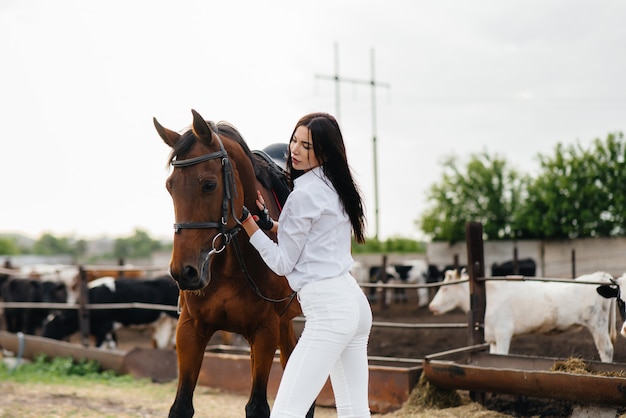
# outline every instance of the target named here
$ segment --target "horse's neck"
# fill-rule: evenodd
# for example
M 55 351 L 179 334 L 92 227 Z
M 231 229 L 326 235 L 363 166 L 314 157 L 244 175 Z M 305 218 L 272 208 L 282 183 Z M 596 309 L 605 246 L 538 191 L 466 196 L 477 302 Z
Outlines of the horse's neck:
M 265 189 L 261 183 L 255 177 L 253 181 L 245 182 L 247 183 L 243 185 L 244 201 L 247 207 L 249 204 L 251 209 L 256 208 L 257 190 L 261 191 L 262 193 Z M 255 206 L 250 206 L 253 204 Z
M 256 176 L 255 170 L 252 161 L 249 160 L 244 163 L 238 162 L 237 166 L 239 171 L 239 178 L 242 186 L 244 197 L 244 205 L 254 212 L 257 208 L 256 204 L 257 196 L 257 191 L 261 191 L 263 195 L 271 216 L 276 219 L 280 213 L 281 204 L 277 202 L 276 197 L 272 190 L 266 188 Z

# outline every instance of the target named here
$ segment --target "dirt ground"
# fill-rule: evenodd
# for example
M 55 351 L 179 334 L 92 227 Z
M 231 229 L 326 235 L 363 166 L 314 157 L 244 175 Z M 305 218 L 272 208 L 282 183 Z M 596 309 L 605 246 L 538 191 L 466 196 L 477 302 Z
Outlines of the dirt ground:
M 65 418 L 70 417 L 93 418 L 138 418 L 157 418 L 166 417 L 176 392 L 175 382 L 164 384 L 154 384 L 148 387 L 114 386 L 103 384 L 92 384 L 87 386 L 57 385 L 45 385 L 37 383 L 21 384 L 10 382 L 0 382 L 0 418 Z M 245 416 L 244 408 L 247 401 L 247 396 L 224 393 L 212 388 L 198 387 L 194 394 L 195 417 L 237 418 Z M 315 412 L 316 418 L 326 418 L 337 417 L 333 409 L 318 407 Z
M 155 393 L 136 393 L 131 389 L 106 388 L 106 389 L 42 387 L 35 385 L 19 385 L 0 381 L 0 418 L 17 416 L 26 417 L 40 417 L 73 416 L 96 417 L 112 416 L 123 417 L 148 417 L 165 416 L 174 397 L 176 383 L 156 384 Z M 420 359 L 427 355 L 468 345 L 468 329 L 410 329 L 374 327 L 369 341 L 369 356 L 376 356 Z M 384 415 L 386 417 L 535 417 L 561 417 L 570 416 L 575 405 L 570 402 L 503 395 L 488 394 L 485 409 L 476 404 L 454 409 L 422 413 L 401 411 Z M 600 360 L 589 332 L 585 328 L 564 333 L 544 336 L 531 335 L 514 338 L 511 347 L 511 354 L 535 355 L 551 357 L 580 357 L 586 359 Z M 459 310 L 440 316 L 433 316 L 426 307 L 418 308 L 415 291 L 407 291 L 407 301 L 395 301 L 388 307 L 382 307 L 378 300 L 371 301 L 374 321 L 412 323 L 462 323 L 467 321 L 467 316 Z M 198 416 L 241 417 L 247 397 L 221 393 L 214 389 L 198 387 L 194 400 Z M 117 334 L 121 347 L 149 346 L 149 331 L 125 330 Z M 619 337 L 615 347 L 614 362 L 626 363 L 626 339 Z M 327 408 L 317 408 L 316 417 L 336 417 L 334 410 Z M 212 339 L 211 344 L 218 344 L 222 342 L 219 334 Z M 296 330 L 301 329 L 301 325 L 296 324 Z

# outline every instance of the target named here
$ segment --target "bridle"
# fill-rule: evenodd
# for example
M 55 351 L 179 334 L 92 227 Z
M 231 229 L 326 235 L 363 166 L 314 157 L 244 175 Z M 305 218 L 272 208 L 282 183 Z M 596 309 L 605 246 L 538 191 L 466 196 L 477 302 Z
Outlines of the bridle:
M 264 296 L 250 275 L 244 261 L 236 235 L 241 230 L 241 222 L 235 213 L 234 198 L 238 196 L 233 175 L 232 165 L 226 150 L 214 124 L 210 124 L 210 128 L 217 139 L 220 149 L 214 152 L 197 157 L 181 160 L 176 159 L 171 161 L 171 166 L 175 168 L 183 168 L 220 158 L 221 160 L 223 182 L 222 213 L 220 221 L 174 223 L 175 234 L 179 234 L 182 229 L 217 229 L 219 233 L 212 239 L 211 249 L 206 255 L 201 267 L 201 277 L 210 277 L 209 264 L 211 255 L 221 253 L 231 241 L 234 241 L 234 248 L 243 273 L 257 295 L 267 301 L 277 303 L 289 300 L 289 303 L 283 312 L 284 313 L 294 299 L 296 292 L 292 292 L 289 296 L 279 299 L 275 299 Z M 236 224 L 233 228 L 227 229 L 229 210 L 230 205 L 230 212 Z M 217 248 L 216 243 L 221 237 L 221 247 Z
M 234 204 L 233 200 L 237 195 L 237 190 L 234 184 L 232 166 L 222 142 L 217 132 L 213 132 L 216 136 L 220 146 L 219 151 L 214 152 L 197 157 L 183 160 L 172 160 L 171 165 L 176 168 L 192 166 L 204 162 L 220 158 L 222 168 L 224 192 L 222 199 L 222 213 L 221 220 L 217 222 L 213 221 L 205 222 L 190 222 L 174 223 L 174 229 L 176 234 L 180 233 L 180 229 L 209 229 L 213 228 L 218 229 L 218 234 L 213 238 L 212 247 L 207 256 L 207 260 L 213 254 L 221 252 L 232 239 L 240 230 L 240 222 L 234 212 Z M 231 212 L 237 224 L 234 228 L 227 229 L 228 219 L 228 207 L 231 206 Z M 215 243 L 221 237 L 223 237 L 221 248 L 216 248 Z

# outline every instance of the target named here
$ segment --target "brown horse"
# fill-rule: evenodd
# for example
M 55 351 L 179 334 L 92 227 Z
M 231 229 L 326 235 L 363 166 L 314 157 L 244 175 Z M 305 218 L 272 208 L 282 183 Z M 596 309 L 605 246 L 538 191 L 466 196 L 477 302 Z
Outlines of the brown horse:
M 276 275 L 267 267 L 249 241 L 239 222 L 244 204 L 254 213 L 257 209 L 255 202 L 257 190 L 261 191 L 272 217 L 277 218 L 280 210 L 267 180 L 267 163 L 253 156 L 239 132 L 229 124 L 208 122 L 192 109 L 193 119 L 192 127 L 181 134 L 163 127 L 154 119 L 155 127 L 163 141 L 172 148 L 169 161 L 173 169 L 165 185 L 173 200 L 175 217 L 173 249 L 170 265 L 170 273 L 180 287 L 180 314 L 176 336 L 176 347 L 178 359 L 178 386 L 175 399 L 169 413 L 169 417 L 189 417 L 193 415 L 193 396 L 206 346 L 213 334 L 219 330 L 235 332 L 245 337 L 251 346 L 252 387 L 250 397 L 245 409 L 247 417 L 268 417 L 270 410 L 267 400 L 267 384 L 275 352 L 279 347 L 281 364 L 284 366 L 296 343 L 296 339 L 291 320 L 301 313 L 300 305 L 284 277 Z

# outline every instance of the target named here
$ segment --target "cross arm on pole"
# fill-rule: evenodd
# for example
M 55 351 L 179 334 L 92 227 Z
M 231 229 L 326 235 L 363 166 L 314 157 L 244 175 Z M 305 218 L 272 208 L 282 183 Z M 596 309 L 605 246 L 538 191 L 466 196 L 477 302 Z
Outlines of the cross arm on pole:
M 377 147 L 376 104 L 376 87 L 390 88 L 390 83 L 380 82 L 375 80 L 375 70 L 374 49 L 371 50 L 371 79 L 368 80 L 348 77 L 343 77 L 339 75 L 338 53 L 338 46 L 335 44 L 335 75 L 330 75 L 316 74 L 314 78 L 319 79 L 330 80 L 335 82 L 336 105 L 336 118 L 340 121 L 339 112 L 339 95 L 339 87 L 340 83 L 346 83 L 371 86 L 372 127 L 373 162 L 375 213 L 375 238 L 378 239 L 379 235 L 379 208 L 378 185 L 378 168 Z
M 318 79 L 322 79 L 348 83 L 355 84 L 366 85 L 370 85 L 374 87 L 380 87 L 389 88 L 391 87 L 389 83 L 380 82 L 372 80 L 357 79 L 355 78 L 342 77 L 335 75 L 327 75 L 317 74 L 314 76 Z

